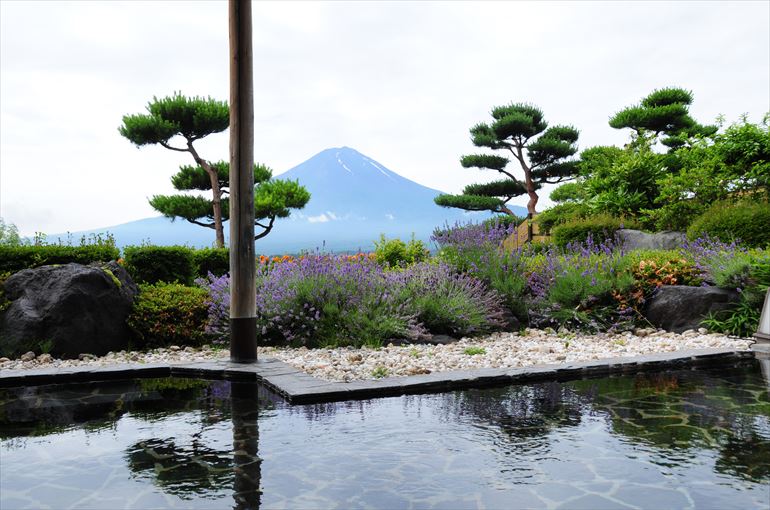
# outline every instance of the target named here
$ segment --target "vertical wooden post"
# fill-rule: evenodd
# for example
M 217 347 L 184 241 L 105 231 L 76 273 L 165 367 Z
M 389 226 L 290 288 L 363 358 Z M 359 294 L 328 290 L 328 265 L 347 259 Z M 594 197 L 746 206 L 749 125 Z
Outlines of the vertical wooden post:
M 256 270 L 254 240 L 254 182 L 253 169 L 254 161 L 253 100 L 252 27 L 251 0 L 229 0 L 230 82 L 230 253 L 230 315 L 231 337 L 230 344 L 231 360 L 237 362 L 248 362 L 257 360 L 256 327 L 256 295 L 255 276 Z

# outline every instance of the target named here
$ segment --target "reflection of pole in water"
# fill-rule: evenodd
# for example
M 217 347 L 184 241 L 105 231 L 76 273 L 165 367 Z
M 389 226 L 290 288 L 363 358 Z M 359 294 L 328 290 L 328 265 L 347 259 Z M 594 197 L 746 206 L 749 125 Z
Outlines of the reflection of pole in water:
M 261 477 L 261 460 L 258 456 L 258 384 L 254 382 L 242 382 L 232 381 L 231 385 L 233 438 L 234 480 L 234 508 L 238 510 L 255 509 L 259 508 L 261 497 L 260 485 Z
M 768 392 L 770 392 L 770 346 L 761 346 L 756 344 L 751 347 L 754 352 L 755 358 L 760 365 L 761 372 L 764 380 L 768 387 Z

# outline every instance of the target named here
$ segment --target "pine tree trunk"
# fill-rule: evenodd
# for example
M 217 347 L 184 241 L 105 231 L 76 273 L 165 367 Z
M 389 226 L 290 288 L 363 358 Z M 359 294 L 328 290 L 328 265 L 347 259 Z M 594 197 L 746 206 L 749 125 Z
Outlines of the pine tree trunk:
M 214 226 L 216 239 L 216 248 L 224 248 L 224 238 L 223 223 L 221 205 L 221 190 L 219 185 L 219 181 L 217 173 L 206 160 L 202 159 L 195 150 L 191 141 L 188 140 L 188 148 L 197 164 L 203 168 L 209 176 L 212 189 L 212 202 Z
M 520 163 L 524 172 L 526 188 L 529 199 L 527 206 L 528 213 L 533 217 L 536 213 L 536 205 L 539 198 L 536 192 L 534 184 L 531 175 L 531 169 L 525 162 L 521 145 L 516 145 L 517 152 L 516 156 Z

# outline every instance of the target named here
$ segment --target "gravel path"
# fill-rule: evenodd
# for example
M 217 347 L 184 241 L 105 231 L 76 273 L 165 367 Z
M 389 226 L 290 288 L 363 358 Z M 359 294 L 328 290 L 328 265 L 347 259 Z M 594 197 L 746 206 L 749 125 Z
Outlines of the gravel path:
M 259 356 L 276 358 L 321 379 L 340 381 L 348 381 L 389 376 L 404 376 L 452 370 L 464 370 L 478 368 L 511 368 L 540 364 L 563 363 L 701 348 L 730 348 L 738 350 L 746 350 L 752 340 L 707 333 L 704 329 L 677 334 L 649 329 L 637 330 L 633 333 L 585 335 L 528 329 L 523 333 L 496 333 L 486 337 L 464 338 L 455 343 L 446 345 L 425 345 L 389 346 L 378 349 L 363 348 L 311 349 L 259 347 Z M 79 360 L 58 360 L 45 353 L 25 361 L 0 358 L 0 370 L 82 366 L 87 365 L 102 366 L 121 363 L 183 363 L 227 359 L 230 353 L 225 349 L 217 349 L 207 346 L 200 349 L 172 347 L 145 352 L 127 352 L 109 353 L 101 358 L 83 354 Z

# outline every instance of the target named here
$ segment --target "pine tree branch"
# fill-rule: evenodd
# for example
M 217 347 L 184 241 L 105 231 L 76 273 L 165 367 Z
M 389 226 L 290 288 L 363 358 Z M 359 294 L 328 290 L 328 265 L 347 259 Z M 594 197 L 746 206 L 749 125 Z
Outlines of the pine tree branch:
M 174 147 L 163 141 L 159 141 L 160 145 L 170 150 L 181 152 L 190 152 L 190 150 L 189 149 L 185 149 Z
M 188 222 L 201 226 L 213 229 L 215 228 L 215 224 L 213 223 L 203 223 L 196 220 L 189 219 L 185 218 Z
M 260 227 L 264 229 L 264 231 L 257 235 L 256 235 L 254 239 L 257 240 L 268 235 L 271 230 L 272 230 L 274 223 L 276 217 L 271 215 L 269 223 L 267 226 L 262 224 L 258 222 L 255 222 L 255 225 Z

